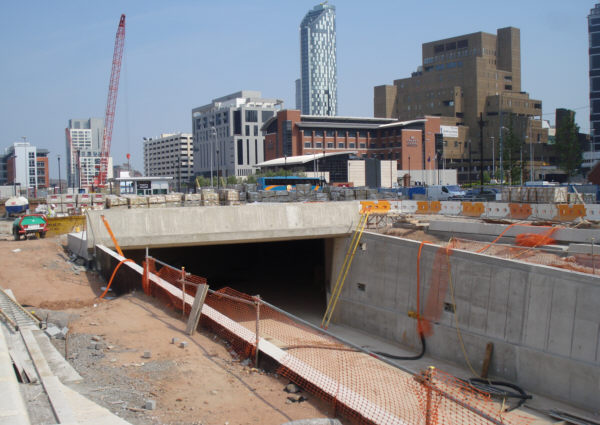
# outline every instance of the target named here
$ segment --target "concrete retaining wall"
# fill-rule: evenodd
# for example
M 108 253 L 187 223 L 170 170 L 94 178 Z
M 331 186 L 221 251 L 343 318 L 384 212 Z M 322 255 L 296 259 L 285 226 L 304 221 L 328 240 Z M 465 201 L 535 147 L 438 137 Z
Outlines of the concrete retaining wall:
M 532 391 L 567 401 L 584 408 L 595 410 L 600 406 L 600 278 L 589 275 L 462 251 L 453 251 L 450 259 L 459 325 L 468 355 L 476 371 L 481 369 L 486 343 L 495 343 L 490 374 L 519 384 Z M 334 320 L 415 348 L 419 346 L 416 330 L 416 321 L 408 316 L 409 310 L 416 310 L 416 265 L 419 242 L 365 232 L 362 238 L 363 244 L 357 251 L 336 310 Z M 427 348 L 430 355 L 465 365 L 454 324 L 455 314 L 443 310 L 438 322 L 434 324 L 434 334 L 428 339 Z M 433 273 L 447 273 L 442 269 L 432 270 L 438 247 L 425 245 L 421 259 L 421 304 L 425 305 Z M 349 243 L 349 238 L 337 238 L 334 243 L 333 266 L 330 281 L 335 282 Z M 449 288 L 443 301 L 452 304 Z

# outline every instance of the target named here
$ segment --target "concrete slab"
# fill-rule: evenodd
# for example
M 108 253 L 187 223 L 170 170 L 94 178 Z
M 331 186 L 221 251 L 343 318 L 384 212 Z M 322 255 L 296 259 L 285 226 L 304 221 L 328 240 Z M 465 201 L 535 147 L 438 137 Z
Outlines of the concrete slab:
M 358 222 L 360 203 L 356 201 L 347 202 L 246 204 L 238 206 L 200 207 L 148 209 L 111 209 L 100 211 L 89 211 L 87 222 L 89 234 L 87 242 L 90 249 L 97 244 L 114 246 L 100 216 L 104 214 L 122 249 L 135 249 L 149 247 L 189 246 L 234 243 L 240 243 L 345 236 L 353 232 Z
M 497 236 L 506 229 L 508 225 L 484 223 L 473 221 L 430 220 L 429 227 L 429 232 L 443 232 L 453 234 L 467 234 Z M 566 243 L 591 243 L 592 238 L 599 242 L 600 238 L 600 229 L 585 229 L 561 228 L 553 233 L 552 237 L 558 241 Z M 548 227 L 530 226 L 514 226 L 503 235 L 506 237 L 514 237 L 518 234 L 523 233 L 533 233 L 540 234 L 548 231 Z
M 28 425 L 30 422 L 25 403 L 21 395 L 18 382 L 13 369 L 12 361 L 9 354 L 4 332 L 8 332 L 3 322 L 0 322 L 0 383 L 0 413 L 0 425 Z

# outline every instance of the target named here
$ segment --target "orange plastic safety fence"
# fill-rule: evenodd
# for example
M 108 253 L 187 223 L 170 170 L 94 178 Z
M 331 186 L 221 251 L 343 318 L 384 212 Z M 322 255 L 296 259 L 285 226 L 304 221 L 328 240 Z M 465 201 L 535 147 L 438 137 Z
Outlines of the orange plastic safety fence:
M 205 304 L 227 319 L 221 321 L 214 315 L 201 315 L 201 324 L 228 341 L 232 349 L 244 357 L 256 354 L 256 335 L 258 319 L 258 332 L 262 342 L 271 344 L 281 351 L 278 372 L 313 394 L 330 403 L 338 414 L 346 417 L 354 424 L 405 424 L 409 425 L 460 424 L 486 424 L 527 425 L 532 421 L 513 412 L 504 413 L 501 404 L 460 380 L 437 370 L 429 374 L 427 380 L 412 375 L 342 343 L 320 330 L 296 321 L 255 297 L 227 288 L 207 294 Z M 156 271 L 157 264 L 150 258 L 146 268 L 177 288 L 181 288 L 182 271 L 165 265 Z M 166 296 L 172 305 L 181 307 L 181 300 L 177 300 L 165 290 L 156 285 L 145 275 L 144 291 L 155 296 Z M 203 278 L 187 274 L 185 280 L 191 282 L 205 282 Z M 425 310 L 431 305 L 439 306 L 440 299 L 428 299 Z M 191 295 L 196 289 L 191 285 L 185 291 Z M 439 283 L 437 291 L 442 292 L 445 284 Z

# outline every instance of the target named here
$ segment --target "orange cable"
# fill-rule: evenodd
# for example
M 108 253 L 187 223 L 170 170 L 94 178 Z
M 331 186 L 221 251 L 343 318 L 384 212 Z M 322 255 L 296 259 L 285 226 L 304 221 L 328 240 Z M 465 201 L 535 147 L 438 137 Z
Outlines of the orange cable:
M 126 262 L 135 262 L 131 259 L 123 259 L 125 260 L 121 260 L 115 268 L 112 274 L 107 286 L 105 290 L 99 297 L 101 299 L 104 297 L 109 290 L 117 271 L 122 264 Z

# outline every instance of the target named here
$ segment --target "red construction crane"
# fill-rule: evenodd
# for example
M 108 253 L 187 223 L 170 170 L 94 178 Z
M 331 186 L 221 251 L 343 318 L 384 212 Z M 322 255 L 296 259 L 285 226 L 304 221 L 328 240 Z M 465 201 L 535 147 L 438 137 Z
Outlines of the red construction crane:
M 114 121 L 120 73 L 125 37 L 125 14 L 121 14 L 119 23 L 116 35 L 109 88 L 105 114 L 105 126 L 102 147 L 100 157 L 100 165 L 98 175 L 96 179 L 96 185 L 102 187 L 106 187 L 108 166 Z

